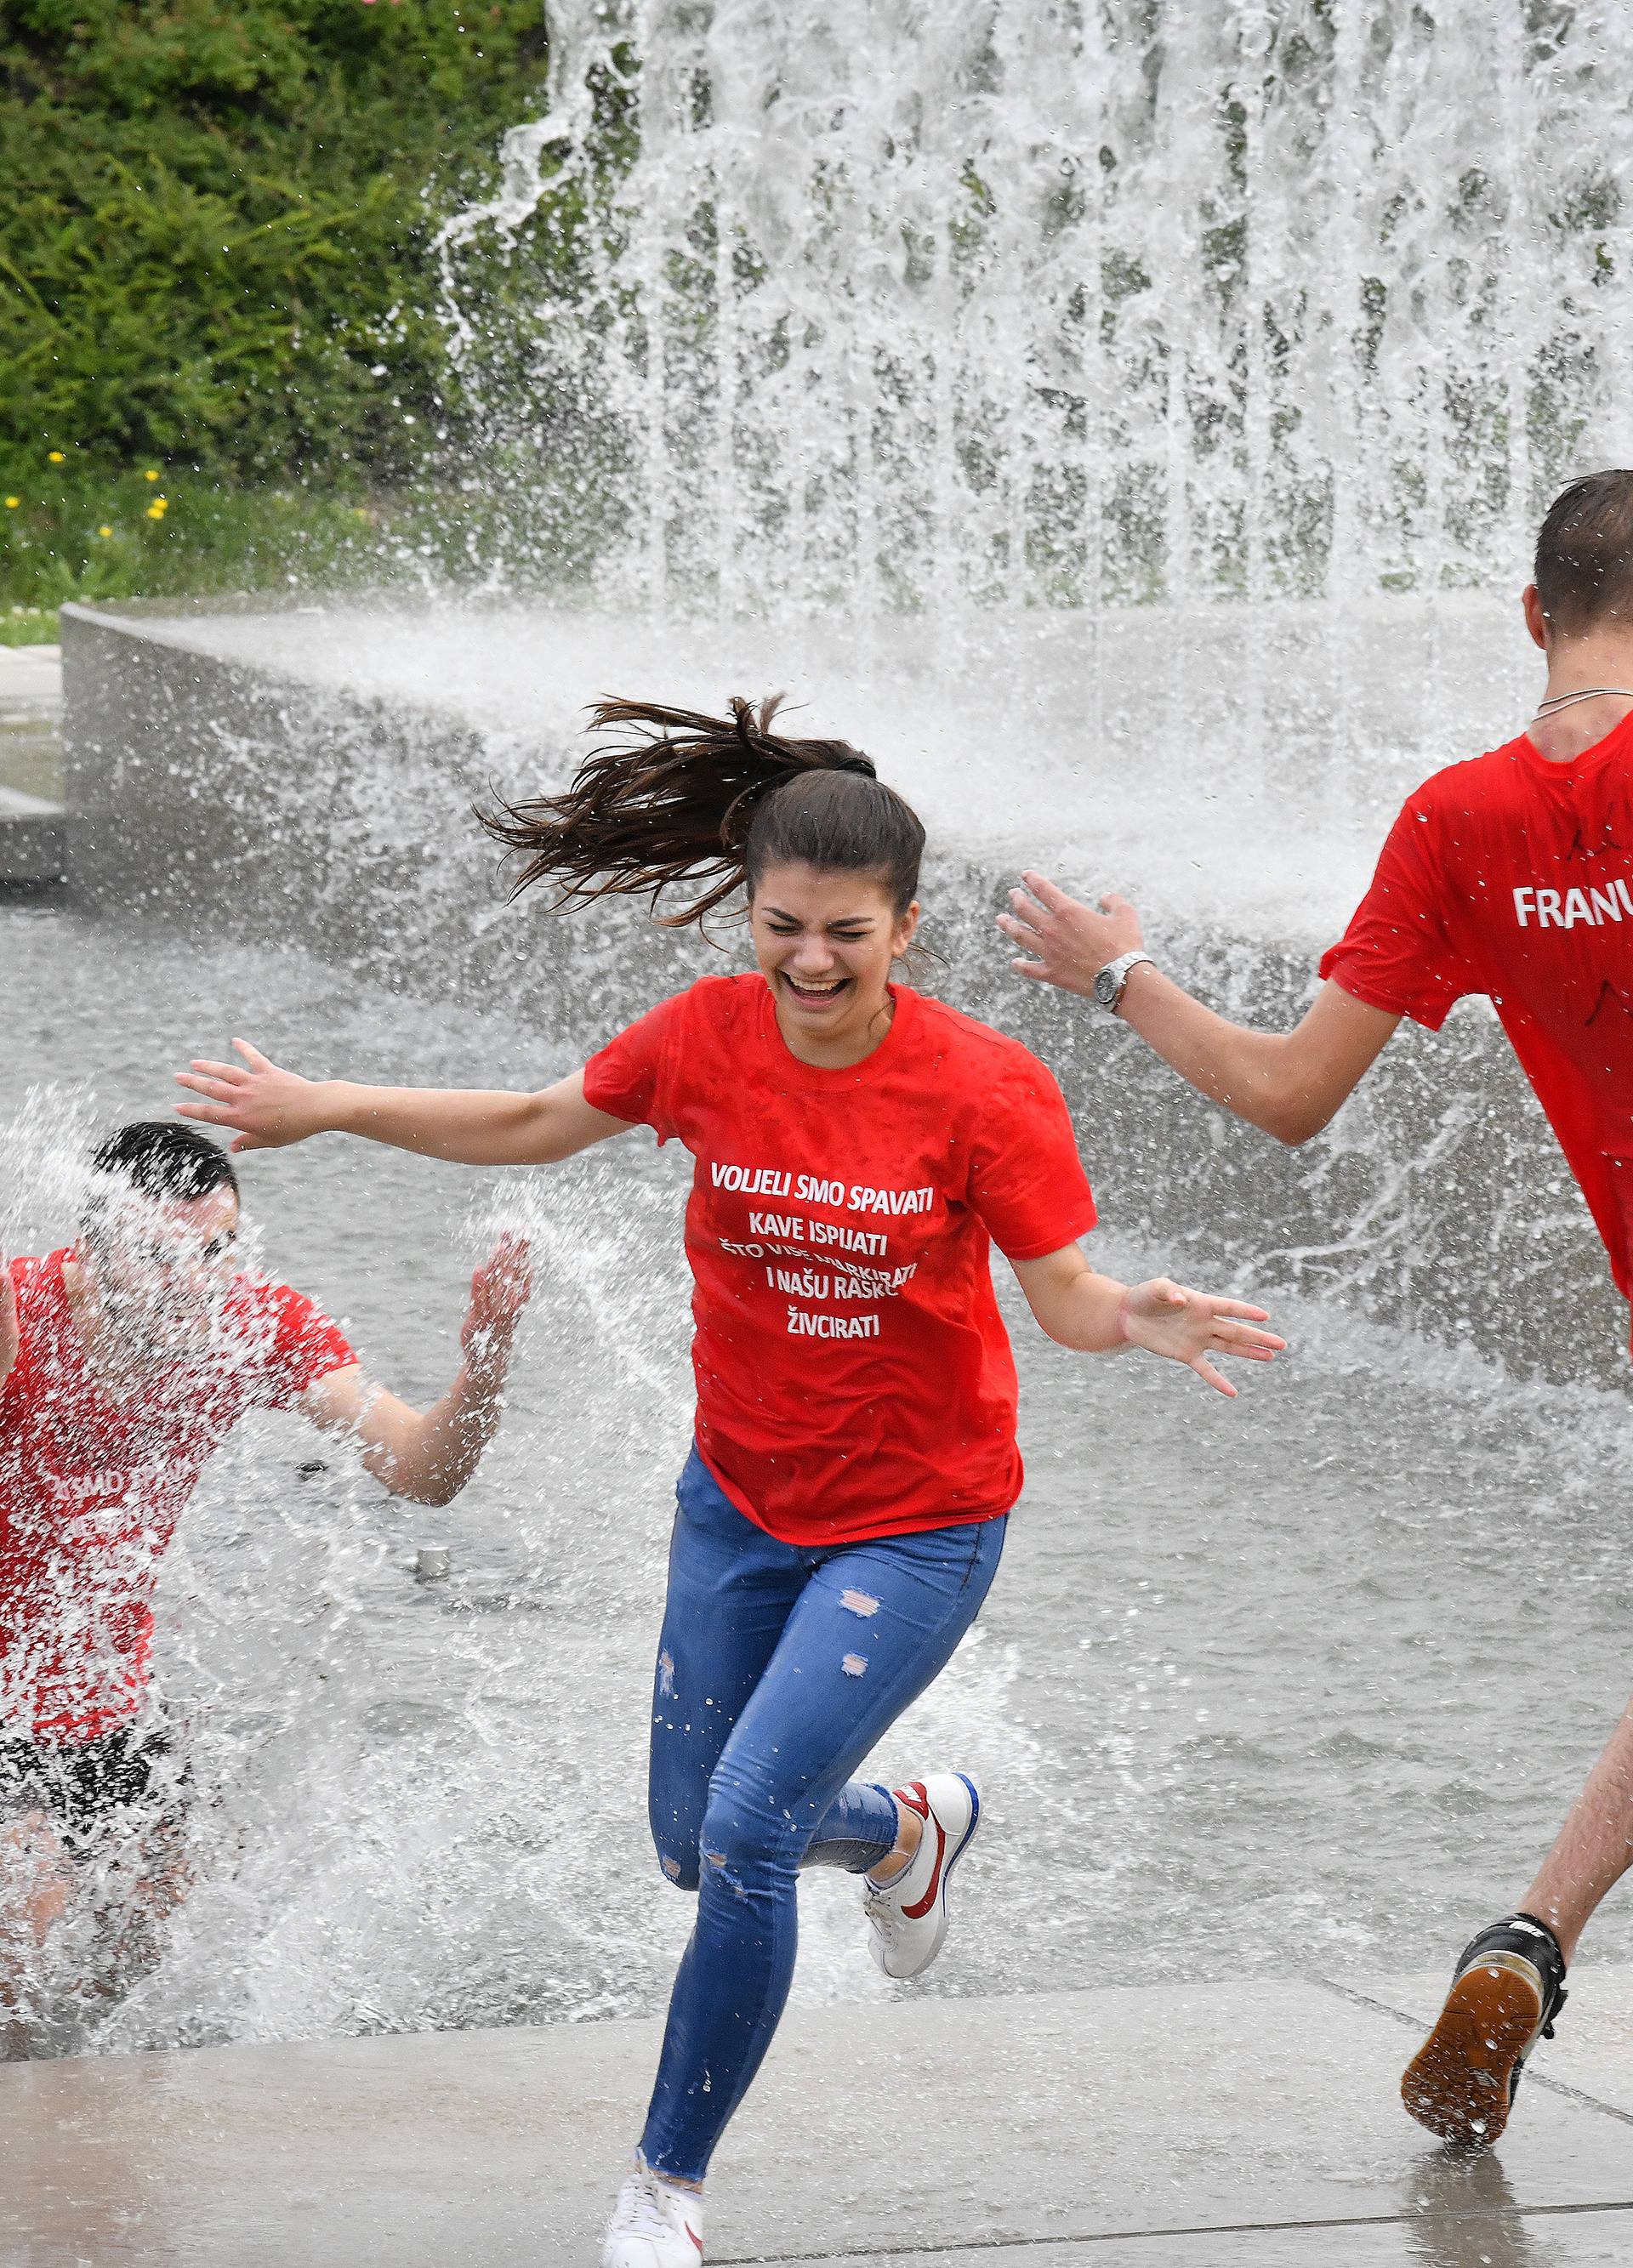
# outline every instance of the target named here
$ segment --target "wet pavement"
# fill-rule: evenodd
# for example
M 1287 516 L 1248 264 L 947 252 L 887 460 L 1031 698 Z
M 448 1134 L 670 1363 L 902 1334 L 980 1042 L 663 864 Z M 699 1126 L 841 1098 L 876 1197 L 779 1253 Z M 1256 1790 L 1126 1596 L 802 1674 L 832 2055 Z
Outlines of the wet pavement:
M 1305 2263 L 1357 2268 L 1579 2268 L 1633 2258 L 1633 1968 L 1582 1969 L 1563 2034 L 1528 2079 L 1500 2150 L 1472 2157 L 1437 2147 L 1399 2109 L 1397 2078 L 1445 1978 L 1417 1977 L 1360 1992 L 1319 1981 L 1094 1992 L 794 2011 L 715 2164 L 707 2203 L 711 2263 L 1023 2263 L 1032 2268 L 1276 2268 Z M 11 2066 L 0 2072 L 0 2127 L 7 2139 L 0 2254 L 12 2268 L 111 2263 L 433 2268 L 481 2263 L 586 2268 L 640 2114 L 660 2029 L 644 2021 L 229 2049 Z

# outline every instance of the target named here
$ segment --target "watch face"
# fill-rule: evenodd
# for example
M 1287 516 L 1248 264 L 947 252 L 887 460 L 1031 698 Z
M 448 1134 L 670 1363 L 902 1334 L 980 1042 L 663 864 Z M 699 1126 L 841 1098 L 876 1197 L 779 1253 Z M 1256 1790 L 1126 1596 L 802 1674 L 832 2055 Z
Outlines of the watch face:
M 1094 983 L 1093 992 L 1097 1004 L 1108 1010 L 1114 1006 L 1119 989 L 1114 967 L 1109 966 L 1098 971 Z

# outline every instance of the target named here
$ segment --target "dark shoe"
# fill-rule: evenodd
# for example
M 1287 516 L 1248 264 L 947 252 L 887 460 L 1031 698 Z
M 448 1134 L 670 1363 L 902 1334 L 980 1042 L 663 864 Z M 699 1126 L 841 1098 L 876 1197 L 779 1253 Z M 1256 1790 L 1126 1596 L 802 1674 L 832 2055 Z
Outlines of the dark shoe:
M 1464 1951 L 1437 2021 L 1402 2078 L 1401 2096 L 1408 2111 L 1432 2133 L 1469 2146 L 1486 2146 L 1498 2139 L 1506 2124 L 1526 2061 L 1539 2037 L 1553 2037 L 1554 2020 L 1565 2000 L 1565 1964 L 1554 1933 L 1533 1917 L 1517 1912 L 1482 1931 Z

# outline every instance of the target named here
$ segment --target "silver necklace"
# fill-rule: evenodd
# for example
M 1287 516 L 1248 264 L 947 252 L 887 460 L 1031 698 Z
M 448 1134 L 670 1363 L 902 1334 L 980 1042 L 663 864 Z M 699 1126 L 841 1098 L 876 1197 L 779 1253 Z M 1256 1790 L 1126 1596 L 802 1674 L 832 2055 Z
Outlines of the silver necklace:
M 1555 696 L 1540 703 L 1535 713 L 1538 718 L 1545 717 L 1567 705 L 1591 698 L 1608 696 L 1633 699 L 1633 690 L 1607 687 L 1597 687 Z

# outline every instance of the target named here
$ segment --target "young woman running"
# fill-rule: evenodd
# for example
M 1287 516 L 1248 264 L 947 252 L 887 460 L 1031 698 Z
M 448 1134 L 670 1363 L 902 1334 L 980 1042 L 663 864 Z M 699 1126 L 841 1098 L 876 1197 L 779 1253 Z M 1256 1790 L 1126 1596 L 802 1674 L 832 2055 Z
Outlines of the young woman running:
M 1042 1329 L 1067 1348 L 1108 1354 L 1132 1344 L 1185 1364 L 1224 1394 L 1222 1355 L 1268 1361 L 1282 1346 L 1260 1308 L 1156 1280 L 1130 1288 L 1092 1270 L 1075 1241 L 1097 1218 L 1062 1096 L 1050 1073 L 1016 1042 L 890 979 L 915 935 L 922 826 L 849 745 L 776 734 L 774 707 L 735 701 L 729 721 L 658 706 L 606 702 L 594 725 L 622 734 L 585 762 L 565 795 L 512 808 L 487 823 L 525 860 L 518 887 L 545 880 L 569 901 L 698 886 L 692 922 L 743 886 L 758 973 L 705 978 L 648 1012 L 572 1076 L 536 1094 L 374 1088 L 297 1077 L 238 1041 L 240 1065 L 199 1061 L 180 1080 L 201 1098 L 185 1114 L 239 1130 L 235 1149 L 285 1144 L 332 1130 L 472 1165 L 552 1163 L 643 1123 L 696 1159 L 684 1239 L 695 1284 L 696 1443 L 680 1477 L 655 1686 L 648 1812 L 663 1874 L 698 1899 L 644 2132 L 606 2237 L 606 2268 L 695 2268 L 702 2255 L 701 2186 L 713 2150 L 759 2066 L 784 2007 L 794 1962 L 798 1870 L 819 1863 L 864 1874 L 874 1959 L 894 1978 L 920 1975 L 942 1944 L 949 1876 L 977 1829 L 979 1799 L 966 1775 L 943 1771 L 894 1791 L 853 1778 L 883 1734 L 945 1666 L 988 1592 L 1021 1482 L 1015 1367 L 989 1277 L 990 1241 L 1006 1255 Z

